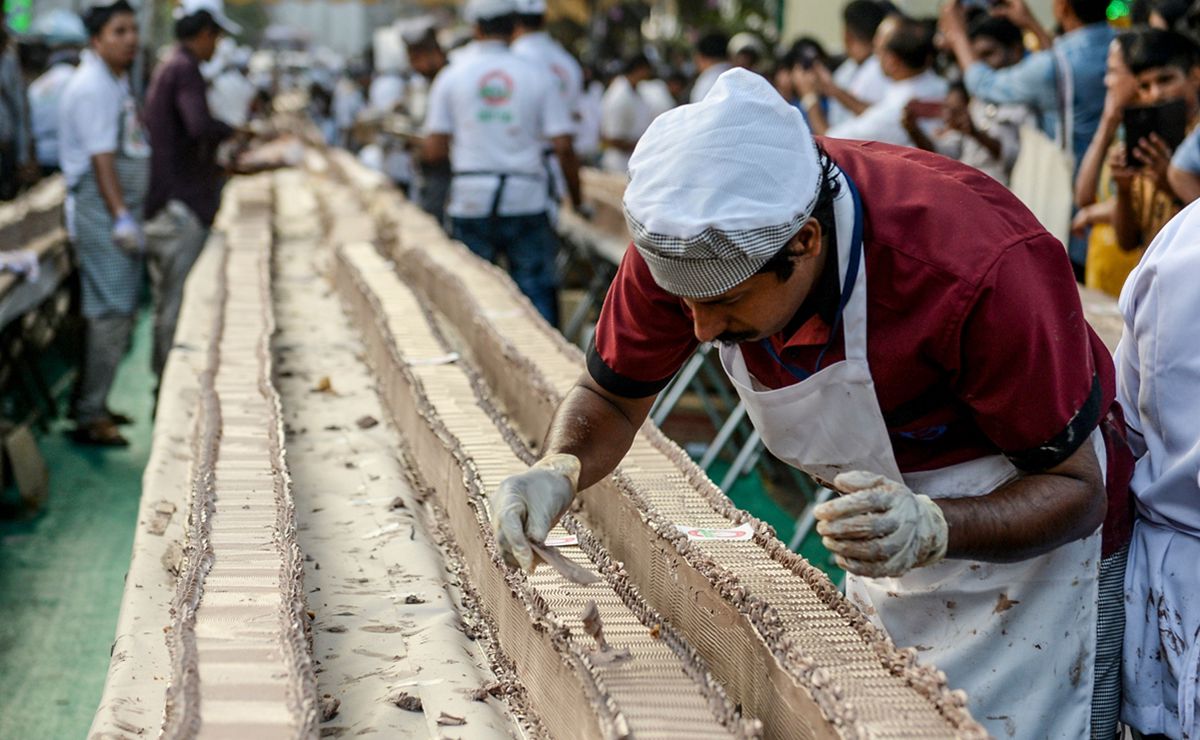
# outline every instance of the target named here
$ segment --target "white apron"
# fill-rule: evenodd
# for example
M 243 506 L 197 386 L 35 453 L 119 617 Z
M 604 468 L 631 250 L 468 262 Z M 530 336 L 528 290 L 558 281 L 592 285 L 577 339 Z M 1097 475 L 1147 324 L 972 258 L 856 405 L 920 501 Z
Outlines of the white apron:
M 944 671 L 952 687 L 966 689 L 972 714 L 995 737 L 1078 739 L 1088 737 L 1094 679 L 1100 530 L 1090 536 L 1033 559 L 1009 564 L 949 560 L 913 571 L 903 577 L 874 579 L 847 575 L 847 595 L 901 647 L 915 647 L 922 660 Z M 843 286 L 839 319 L 844 328 L 846 360 L 828 366 L 795 384 L 770 391 L 750 375 L 739 347 L 721 346 L 720 358 L 767 449 L 786 463 L 830 477 L 829 470 L 865 470 L 887 476 L 935 499 L 985 495 L 1017 476 L 1019 472 L 1000 454 L 936 470 L 900 476 L 867 363 L 866 271 L 862 261 L 862 213 L 853 185 L 845 176 L 836 204 L 839 272 Z M 1107 459 L 1099 430 L 1091 437 L 1100 461 Z
M 1200 607 L 1200 565 L 1200 538 L 1139 516 L 1134 526 L 1126 576 L 1126 629 L 1122 670 L 1124 693 L 1121 719 L 1142 731 L 1191 740 L 1200 737 L 1200 691 Z

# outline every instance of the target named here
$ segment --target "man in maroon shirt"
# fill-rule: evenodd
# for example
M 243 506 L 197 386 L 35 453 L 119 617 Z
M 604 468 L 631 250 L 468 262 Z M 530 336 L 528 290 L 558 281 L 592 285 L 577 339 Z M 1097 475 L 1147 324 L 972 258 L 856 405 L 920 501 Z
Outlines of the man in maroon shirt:
M 969 694 L 974 716 L 999 737 L 1111 737 L 1115 731 L 1121 625 L 1106 610 L 1119 611 L 1129 520 L 1128 485 L 1132 461 L 1124 442 L 1111 356 L 1085 322 L 1066 251 L 1005 188 L 973 169 L 917 149 L 813 138 L 802 118 L 755 75 L 736 70 L 724 74 L 705 100 L 656 118 L 632 158 L 624 210 L 634 240 L 606 297 L 584 375 L 562 403 L 545 442 L 546 456 L 527 473 L 507 479 L 491 496 L 498 543 L 515 564 L 532 567 L 528 540 L 541 541 L 575 496 L 617 466 L 657 395 L 700 342 L 718 342 L 722 363 L 769 451 L 845 494 L 815 509 L 824 542 L 847 571 L 847 594 L 901 646 L 913 646 Z
M 225 16 L 222 0 L 184 0 L 176 10 L 175 35 L 179 42 L 169 58 L 157 69 L 146 96 L 145 121 L 153 147 L 149 189 L 145 204 L 148 266 L 155 302 L 155 326 L 152 362 L 155 373 L 161 376 L 173 339 L 185 279 L 205 243 L 219 205 L 224 176 L 216 160 L 218 145 L 235 131 L 211 115 L 207 103 L 207 88 L 198 65 L 212 58 L 222 33 L 239 34 L 240 28 Z

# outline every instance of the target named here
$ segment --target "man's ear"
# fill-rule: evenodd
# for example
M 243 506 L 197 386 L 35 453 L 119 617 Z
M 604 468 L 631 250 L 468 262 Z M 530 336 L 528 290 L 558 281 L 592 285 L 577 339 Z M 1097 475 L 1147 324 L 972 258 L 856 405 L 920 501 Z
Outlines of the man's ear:
M 819 222 L 814 218 L 810 218 L 799 230 L 789 246 L 791 253 L 798 257 L 817 257 L 823 253 L 823 231 Z

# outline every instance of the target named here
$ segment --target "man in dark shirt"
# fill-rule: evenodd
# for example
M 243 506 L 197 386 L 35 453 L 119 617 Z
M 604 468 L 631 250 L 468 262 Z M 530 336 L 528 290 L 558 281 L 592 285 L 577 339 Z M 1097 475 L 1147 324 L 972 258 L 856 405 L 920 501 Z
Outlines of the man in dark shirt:
M 217 147 L 235 131 L 210 115 L 200 63 L 210 60 L 223 33 L 237 34 L 242 30 L 225 16 L 222 0 L 184 0 L 176 11 L 175 34 L 179 42 L 169 58 L 157 70 L 148 91 L 145 112 L 146 123 L 154 149 L 151 164 L 150 185 L 145 204 L 148 265 L 156 309 L 153 357 L 153 368 L 160 377 L 172 343 L 186 277 L 204 245 L 219 205 L 224 176 L 216 161 Z

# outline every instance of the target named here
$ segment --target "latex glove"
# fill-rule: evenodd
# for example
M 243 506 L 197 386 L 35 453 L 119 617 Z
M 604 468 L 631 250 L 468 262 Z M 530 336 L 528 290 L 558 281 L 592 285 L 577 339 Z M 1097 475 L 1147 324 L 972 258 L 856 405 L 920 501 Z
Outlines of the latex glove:
M 529 541 L 543 543 L 551 528 L 567 510 L 575 496 L 580 472 L 580 462 L 575 456 L 567 454 L 554 454 L 539 460 L 527 472 L 507 477 L 489 497 L 493 530 L 502 555 L 509 564 L 532 573 L 535 563 Z
M 837 475 L 833 487 L 847 495 L 825 502 L 814 509 L 818 530 L 826 547 L 835 554 L 838 565 L 849 572 L 866 577 L 898 577 L 914 568 L 932 564 L 944 559 L 948 542 L 948 528 L 942 511 L 928 496 L 915 494 L 903 484 L 872 473 L 854 471 Z
M 134 217 L 127 211 L 122 211 L 115 217 L 112 230 L 112 239 L 116 245 L 129 254 L 139 254 L 144 251 L 145 241 L 141 228 Z
M 37 282 L 40 272 L 40 264 L 38 255 L 31 250 L 17 250 L 4 252 L 0 251 L 0 272 L 12 272 L 18 275 L 23 275 L 28 282 Z

